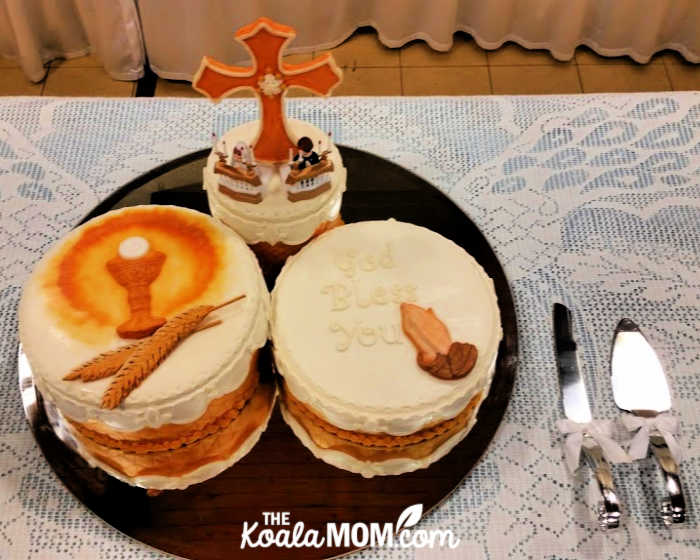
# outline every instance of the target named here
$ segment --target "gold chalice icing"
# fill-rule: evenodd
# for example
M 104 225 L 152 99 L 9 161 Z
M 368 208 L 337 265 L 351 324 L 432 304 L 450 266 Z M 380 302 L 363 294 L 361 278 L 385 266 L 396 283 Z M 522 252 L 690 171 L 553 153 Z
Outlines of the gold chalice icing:
M 152 334 L 169 319 L 178 313 L 195 305 L 220 301 L 226 298 L 230 279 L 230 270 L 222 265 L 226 250 L 218 228 L 209 223 L 206 216 L 165 207 L 147 207 L 126 208 L 89 223 L 55 255 L 44 274 L 43 281 L 48 296 L 47 303 L 58 324 L 75 339 L 90 344 L 104 344 L 116 337 L 141 339 Z
M 117 256 L 106 263 L 107 270 L 117 282 L 127 290 L 127 299 L 130 311 L 129 319 L 117 327 L 117 332 L 121 338 L 142 338 L 150 335 L 167 321 L 162 317 L 154 317 L 151 313 L 151 299 L 150 286 L 160 274 L 166 258 L 164 253 L 151 249 L 148 239 L 138 236 L 131 236 L 120 243 Z

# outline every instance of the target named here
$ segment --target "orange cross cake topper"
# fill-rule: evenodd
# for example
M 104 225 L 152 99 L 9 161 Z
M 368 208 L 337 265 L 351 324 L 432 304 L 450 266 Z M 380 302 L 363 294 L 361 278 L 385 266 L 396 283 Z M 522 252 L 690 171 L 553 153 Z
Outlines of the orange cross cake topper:
M 282 63 L 282 53 L 285 47 L 296 35 L 293 28 L 262 17 L 252 23 L 241 28 L 235 33 L 235 39 L 242 43 L 252 57 L 253 65 L 246 67 L 227 65 L 205 56 L 192 82 L 194 89 L 216 101 L 241 89 L 249 88 L 255 91 L 262 107 L 261 126 L 253 143 L 253 147 L 256 160 L 267 163 L 280 163 L 288 161 L 290 148 L 296 148 L 296 143 L 287 131 L 283 103 L 284 94 L 290 86 L 300 87 L 320 95 L 328 95 L 341 82 L 342 72 L 328 53 L 301 64 Z

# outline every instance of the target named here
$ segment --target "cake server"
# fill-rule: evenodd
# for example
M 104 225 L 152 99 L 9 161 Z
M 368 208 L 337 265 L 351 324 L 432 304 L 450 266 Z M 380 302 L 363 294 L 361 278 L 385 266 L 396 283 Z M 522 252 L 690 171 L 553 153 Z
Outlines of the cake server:
M 619 408 L 636 416 L 644 418 L 654 418 L 671 409 L 671 399 L 668 384 L 661 364 L 656 353 L 636 324 L 629 319 L 622 319 L 616 329 L 612 347 L 611 366 L 611 374 L 614 399 Z M 657 427 L 652 427 L 649 434 L 649 446 L 663 472 L 668 497 L 662 501 L 661 516 L 666 525 L 685 522 L 685 502 L 679 476 L 679 469 L 665 438 Z
M 587 424 L 593 422 L 585 385 L 580 373 L 577 351 L 577 345 L 573 337 L 571 314 L 567 307 L 555 302 L 553 310 L 554 340 L 560 387 L 564 412 L 568 419 L 579 424 Z M 613 529 L 619 527 L 620 511 L 619 503 L 615 490 L 610 465 L 605 457 L 601 446 L 588 431 L 584 431 L 581 448 L 590 467 L 594 472 L 603 500 L 598 505 L 598 521 L 602 529 Z

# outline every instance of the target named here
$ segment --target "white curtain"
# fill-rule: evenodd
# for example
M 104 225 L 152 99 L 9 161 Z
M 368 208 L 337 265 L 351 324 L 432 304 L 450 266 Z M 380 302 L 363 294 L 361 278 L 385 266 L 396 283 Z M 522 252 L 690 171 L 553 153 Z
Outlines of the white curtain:
M 627 54 L 639 62 L 646 62 L 658 50 L 675 49 L 691 62 L 700 62 L 700 0 L 258 0 L 252 1 L 218 0 L 140 0 L 137 11 L 136 0 L 0 0 L 0 55 L 17 59 L 29 79 L 39 82 L 45 75 L 44 63 L 56 57 L 69 58 L 95 52 L 110 75 L 117 80 L 135 80 L 143 75 L 144 51 L 141 27 L 152 69 L 163 78 L 190 80 L 204 54 L 232 63 L 246 63 L 247 57 L 242 47 L 233 40 L 233 32 L 239 27 L 263 15 L 294 26 L 298 32 L 289 52 L 302 52 L 333 47 L 348 38 L 358 26 L 371 25 L 377 30 L 381 41 L 389 47 L 398 47 L 413 39 L 423 39 L 435 50 L 449 50 L 455 30 L 467 31 L 484 48 L 493 50 L 509 39 L 529 48 L 548 48 L 557 59 L 566 60 L 571 58 L 577 45 L 586 44 L 601 54 L 613 56 Z
M 143 76 L 144 52 L 140 22 L 134 0 L 0 0 L 0 56 L 17 59 L 28 79 L 38 82 L 46 75 L 44 64 L 50 60 L 58 57 L 71 58 L 95 52 L 107 72 L 116 80 L 135 80 Z
M 548 48 L 557 59 L 566 60 L 571 58 L 577 45 L 586 44 L 601 54 L 613 56 L 627 54 L 639 62 L 646 62 L 658 49 L 675 49 L 692 62 L 700 62 L 700 0 L 329 0 L 260 0 L 248 2 L 234 2 L 230 0 L 140 0 L 139 5 L 146 46 L 151 66 L 158 75 L 165 78 L 190 80 L 204 54 L 229 63 L 245 63 L 247 58 L 244 50 L 233 39 L 233 31 L 262 15 L 296 27 L 297 35 L 288 52 L 303 52 L 335 46 L 347 38 L 358 26 L 371 25 L 377 30 L 381 41 L 389 47 L 397 47 L 413 39 L 424 39 L 436 50 L 449 50 L 453 33 L 458 30 L 467 31 L 484 48 L 493 50 L 509 39 L 529 48 Z

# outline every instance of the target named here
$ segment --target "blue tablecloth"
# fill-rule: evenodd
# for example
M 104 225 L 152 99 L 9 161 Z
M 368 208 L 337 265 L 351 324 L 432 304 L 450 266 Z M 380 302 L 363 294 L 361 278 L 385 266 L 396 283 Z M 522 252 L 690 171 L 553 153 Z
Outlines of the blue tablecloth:
M 485 233 L 504 266 L 513 290 L 521 340 L 520 363 L 512 402 L 488 452 L 454 495 L 423 522 L 424 528 L 452 529 L 462 540 L 460 548 L 444 553 L 426 550 L 368 550 L 357 555 L 364 558 L 700 558 L 700 533 L 695 508 L 700 507 L 700 161 L 700 93 L 512 97 L 356 98 L 288 100 L 289 114 L 331 131 L 336 142 L 376 153 L 418 173 L 450 195 Z M 127 558 L 161 556 L 105 525 L 76 501 L 55 477 L 32 438 L 21 407 L 16 375 L 17 305 L 23 283 L 40 255 L 100 200 L 137 175 L 175 157 L 208 146 L 211 134 L 255 118 L 258 109 L 252 100 L 227 100 L 216 106 L 205 100 L 0 98 L 0 298 L 2 330 L 0 341 L 0 558 Z M 606 534 L 597 529 L 594 514 L 597 491 L 587 471 L 572 479 L 564 466 L 556 420 L 561 416 L 550 320 L 553 301 L 562 301 L 574 310 L 584 372 L 597 418 L 616 418 L 607 371 L 613 327 L 625 315 L 639 323 L 659 353 L 672 385 L 675 414 L 681 419 L 682 471 L 691 513 L 684 527 L 666 530 L 657 513 L 662 491 L 660 475 L 652 459 L 614 467 L 620 495 L 625 508 L 621 531 Z

